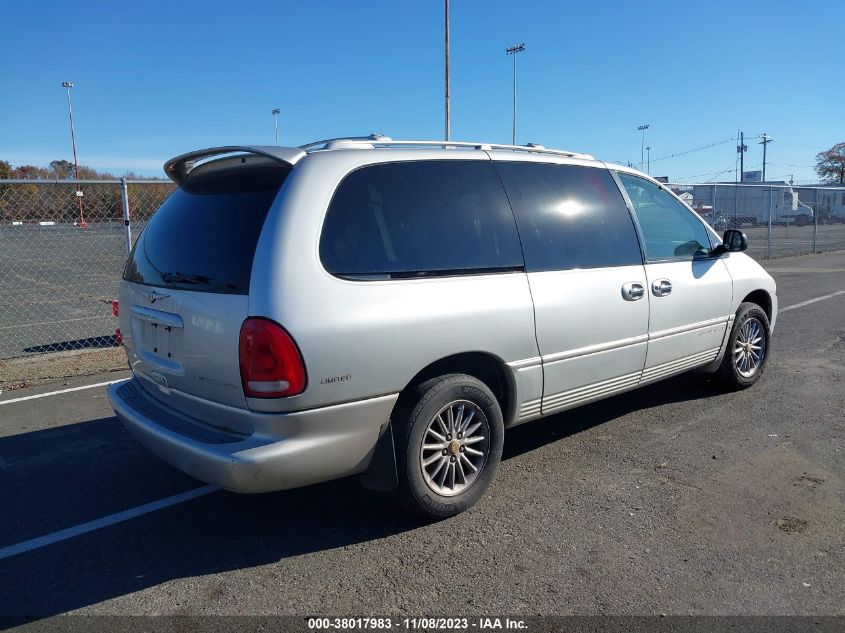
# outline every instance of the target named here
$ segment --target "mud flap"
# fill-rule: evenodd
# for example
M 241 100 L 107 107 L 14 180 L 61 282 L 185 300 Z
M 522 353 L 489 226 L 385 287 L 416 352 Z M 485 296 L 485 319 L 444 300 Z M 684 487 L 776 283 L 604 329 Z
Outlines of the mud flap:
M 368 469 L 360 475 L 360 480 L 363 487 L 370 490 L 381 491 L 389 491 L 398 488 L 398 478 L 392 428 L 392 424 L 388 423 L 387 428 L 381 435 L 374 449 Z

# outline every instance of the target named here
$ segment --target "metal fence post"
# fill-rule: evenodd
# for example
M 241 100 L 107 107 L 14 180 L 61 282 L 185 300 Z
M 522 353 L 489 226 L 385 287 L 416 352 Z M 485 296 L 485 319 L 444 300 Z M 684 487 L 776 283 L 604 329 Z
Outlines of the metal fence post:
M 129 208 L 128 188 L 125 176 L 121 178 L 121 191 L 124 227 L 127 256 L 130 255 L 132 246 L 131 235 L 131 230 Z
M 171 182 L 128 178 L 103 180 L 75 179 L 0 179 L 0 297 L 14 296 L 15 301 L 0 301 L 0 365 L 7 359 L 53 352 L 113 346 L 116 322 L 108 299 L 116 298 L 120 279 L 133 241 L 149 218 L 175 188 Z M 79 186 L 85 189 L 85 227 L 79 225 Z M 121 236 L 126 240 L 126 251 L 119 247 Z M 37 280 L 39 292 L 32 292 L 33 280 Z M 44 301 L 44 293 L 49 294 L 50 302 Z
M 714 182 L 713 189 L 713 201 L 710 218 L 715 218 L 717 214 L 717 186 Z
M 768 223 L 767 246 L 766 258 L 767 260 L 771 259 L 772 237 L 772 188 L 770 185 L 769 189 L 768 212 Z
M 813 216 L 814 220 L 813 237 L 813 254 L 818 254 L 817 245 L 818 217 L 818 189 L 814 189 L 814 197 Z

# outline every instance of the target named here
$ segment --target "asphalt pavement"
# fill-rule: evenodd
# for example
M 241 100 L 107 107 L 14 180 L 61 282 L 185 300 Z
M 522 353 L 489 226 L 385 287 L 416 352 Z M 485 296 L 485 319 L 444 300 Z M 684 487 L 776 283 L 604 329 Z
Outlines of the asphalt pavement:
M 122 378 L 119 373 L 0 394 L 0 616 L 21 615 L 31 620 L 62 613 L 145 615 L 275 614 L 440 615 L 497 613 L 524 614 L 646 614 L 845 615 L 845 293 L 784 311 L 778 319 L 767 373 L 752 390 L 725 394 L 701 374 L 686 375 L 508 431 L 504 459 L 489 493 L 470 511 L 446 521 L 426 523 L 403 514 L 390 494 L 366 492 L 354 478 L 282 493 L 246 497 L 216 490 L 99 528 L 13 555 L 7 548 L 200 488 L 201 484 L 152 457 L 127 435 L 113 416 L 102 386 L 26 400 L 20 398 Z M 845 290 L 845 253 L 775 260 L 767 266 L 778 282 L 781 309 Z

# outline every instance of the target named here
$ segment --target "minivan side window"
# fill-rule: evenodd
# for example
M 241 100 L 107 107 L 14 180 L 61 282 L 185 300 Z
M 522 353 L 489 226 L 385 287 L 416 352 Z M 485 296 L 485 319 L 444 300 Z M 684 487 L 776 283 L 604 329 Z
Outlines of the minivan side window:
M 393 278 L 522 270 L 524 265 L 514 218 L 501 185 L 489 161 L 450 160 L 386 163 L 362 167 L 346 176 L 337 188 L 326 215 L 320 241 L 320 257 L 327 271 L 336 275 L 358 278 Z
M 611 174 L 605 169 L 581 166 L 523 162 L 496 161 L 495 166 L 501 178 L 515 214 L 524 251 L 526 270 L 530 272 L 553 270 L 608 267 L 642 264 L 642 257 L 634 223 L 623 197 Z
M 707 255 L 710 250 L 710 241 L 708 232 L 703 223 L 696 218 L 692 212 L 671 195 L 653 183 L 638 176 L 616 172 L 630 199 L 638 220 L 643 237 L 646 259 L 650 261 L 673 259 L 691 259 L 696 256 Z

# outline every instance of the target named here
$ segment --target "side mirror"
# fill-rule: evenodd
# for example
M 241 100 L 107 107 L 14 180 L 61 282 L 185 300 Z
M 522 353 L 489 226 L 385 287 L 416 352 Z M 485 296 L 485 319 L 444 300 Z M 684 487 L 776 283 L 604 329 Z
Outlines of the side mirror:
M 723 233 L 723 243 L 726 247 L 728 252 L 742 252 L 748 249 L 748 240 L 745 234 L 741 231 L 734 229 L 729 229 Z
M 728 252 L 741 252 L 746 250 L 748 246 L 748 241 L 746 235 L 741 231 L 734 229 L 729 229 L 723 233 L 723 243 L 715 247 L 710 254 L 712 256 L 719 256 Z

